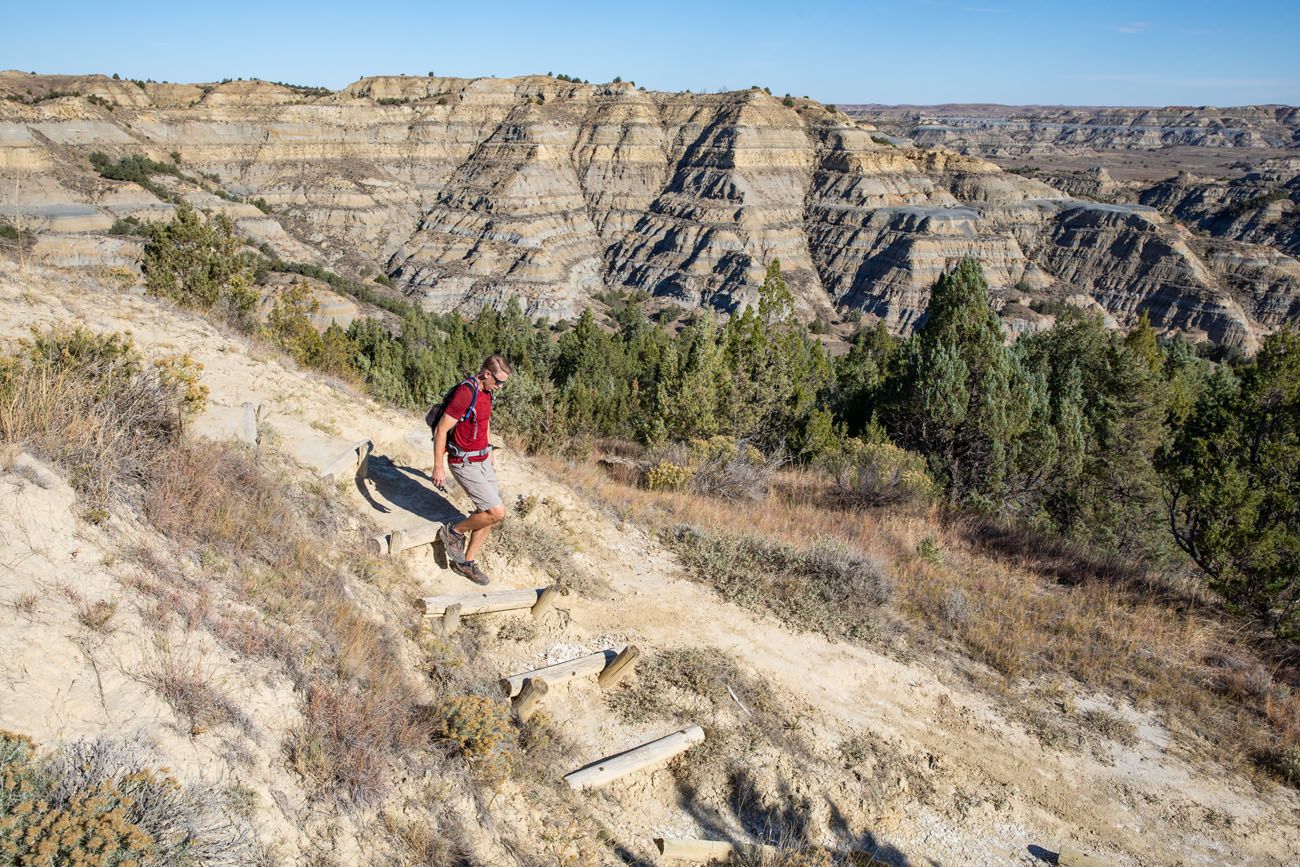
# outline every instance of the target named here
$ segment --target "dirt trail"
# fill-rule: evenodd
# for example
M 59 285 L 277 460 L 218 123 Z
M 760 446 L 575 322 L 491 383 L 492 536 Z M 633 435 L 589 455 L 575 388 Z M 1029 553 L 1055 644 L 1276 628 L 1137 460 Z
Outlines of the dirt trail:
M 795 711 L 799 737 L 812 748 L 802 759 L 755 744 L 754 764 L 829 815 L 841 832 L 898 864 L 1038 864 L 1034 847 L 1053 852 L 1066 843 L 1125 864 L 1294 864 L 1300 835 L 1300 795 L 1281 788 L 1265 792 L 1213 768 L 1193 767 L 1166 749 L 1167 738 L 1156 720 L 1127 708 L 1141 735 L 1133 748 L 1112 744 L 1102 754 L 1050 750 L 1003 716 L 986 696 L 947 673 L 807 632 L 795 632 L 770 617 L 724 602 L 713 591 L 682 578 L 673 556 L 637 527 L 621 525 L 508 450 L 497 464 L 508 503 L 517 494 L 537 494 L 546 511 L 529 519 L 552 521 L 572 538 L 578 560 L 610 588 L 593 596 L 568 595 L 534 638 L 502 647 L 501 676 L 632 641 L 648 652 L 700 646 L 725 651 Z M 415 415 L 397 412 L 321 379 L 212 326 L 137 294 L 109 291 L 87 278 L 29 269 L 25 276 L 0 266 L 0 339 L 20 336 L 31 326 L 80 321 L 97 331 L 130 331 L 147 355 L 184 351 L 203 364 L 211 408 L 195 425 L 203 436 L 249 438 L 248 408 L 262 407 L 257 430 L 308 467 L 319 469 L 359 439 L 375 444 L 370 482 L 349 485 L 349 500 L 381 530 L 448 518 L 464 499 L 454 490 L 451 504 L 430 489 L 424 471 L 431 461 L 427 430 Z M 586 797 L 608 828 L 635 854 L 647 854 L 652 836 L 713 836 L 742 833 L 744 817 L 699 809 L 670 771 L 663 770 L 621 782 Z M 545 704 L 566 736 L 581 746 L 574 767 L 675 729 L 663 719 L 628 723 L 610 709 L 594 683 L 576 682 L 553 689 Z M 836 746 L 862 732 L 872 736 L 891 758 L 865 777 L 840 766 Z M 473 589 L 440 565 L 432 548 L 408 553 L 430 594 Z M 497 576 L 500 588 L 538 586 L 541 575 L 527 564 L 511 564 Z M 724 792 L 700 792 L 714 804 L 727 802 Z

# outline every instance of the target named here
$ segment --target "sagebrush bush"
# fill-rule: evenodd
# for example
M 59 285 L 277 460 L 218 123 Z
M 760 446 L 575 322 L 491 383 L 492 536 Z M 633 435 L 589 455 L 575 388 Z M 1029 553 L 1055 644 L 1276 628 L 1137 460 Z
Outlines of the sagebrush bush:
M 1290 786 L 1300 789 L 1300 747 L 1294 746 L 1283 746 L 1262 751 L 1255 756 L 1256 764 Z
M 439 725 L 436 735 L 454 742 L 463 754 L 474 757 L 484 757 L 494 751 L 515 734 L 507 711 L 503 703 L 479 695 L 464 695 L 450 698 L 443 703 L 438 711 Z
M 880 627 L 879 609 L 890 597 L 892 587 L 880 564 L 833 540 L 823 540 L 805 549 L 749 535 L 724 535 L 680 525 L 665 532 L 662 539 L 679 556 L 692 578 L 714 586 L 725 598 L 750 607 L 767 609 L 793 625 L 837 637 L 866 638 Z
M 645 488 L 654 491 L 671 491 L 684 489 L 694 476 L 694 472 L 691 468 L 671 463 L 666 460 L 662 460 L 645 471 Z
M 241 866 L 257 859 L 248 828 L 226 815 L 224 792 L 204 785 L 183 787 L 172 777 L 156 769 L 154 756 L 140 741 L 122 741 L 104 737 L 65 744 L 50 758 L 39 757 L 31 741 L 23 736 L 0 731 L 0 863 L 20 865 L 84 864 L 88 867 L 124 867 L 131 864 Z
M 516 769 L 516 751 L 518 732 L 513 723 L 506 703 L 478 695 L 469 694 L 449 697 L 434 710 L 435 736 L 454 745 L 462 756 L 469 762 L 483 779 L 495 785 L 505 780 Z
M 673 443 L 648 450 L 644 457 L 642 483 L 649 490 L 660 491 L 691 490 L 697 493 L 732 499 L 762 500 L 768 496 L 772 477 L 783 462 L 780 456 L 768 457 L 746 441 L 722 435 L 717 435 L 707 439 L 694 439 L 689 444 Z
M 845 504 L 857 508 L 892 506 L 925 506 L 938 496 L 938 489 L 928 474 L 924 457 L 889 443 L 866 443 L 851 439 L 842 451 L 826 459 L 826 467 L 835 479 L 838 491 Z
M 692 462 L 695 471 L 690 481 L 691 489 L 701 494 L 732 499 L 762 500 L 768 496 L 773 475 L 783 462 L 779 454 L 769 457 L 749 443 L 724 436 L 716 436 L 707 440 L 696 440 L 691 443 Z

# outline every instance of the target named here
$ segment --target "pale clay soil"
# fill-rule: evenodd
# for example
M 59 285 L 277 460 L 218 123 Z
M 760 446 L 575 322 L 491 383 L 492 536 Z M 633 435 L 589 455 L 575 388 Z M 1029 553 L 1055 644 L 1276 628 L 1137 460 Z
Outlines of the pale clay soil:
M 754 745 L 753 772 L 767 787 L 810 802 L 820 827 L 839 827 L 899 864 L 1040 864 L 1031 851 L 1070 845 L 1120 864 L 1289 864 L 1300 860 L 1300 795 L 1282 787 L 1261 790 L 1245 779 L 1179 756 L 1156 718 L 1123 705 L 1113 709 L 1137 724 L 1138 744 L 1063 752 L 1045 747 L 987 696 L 944 669 L 790 629 L 773 618 L 722 601 L 713 590 L 683 579 L 674 557 L 634 525 L 621 523 L 507 449 L 497 457 L 506 500 L 533 493 L 543 501 L 535 518 L 562 528 L 580 563 L 608 586 L 589 595 L 570 594 L 531 640 L 489 643 L 501 676 L 632 641 L 647 653 L 674 648 L 712 647 L 730 654 L 747 674 L 766 683 L 795 723 L 802 751 Z M 328 845 L 342 863 L 368 863 L 359 819 L 333 816 L 309 802 L 283 758 L 283 737 L 298 719 L 298 702 L 286 677 L 235 656 L 198 630 L 160 648 L 144 622 L 144 602 L 121 582 L 129 571 L 119 555 L 124 540 L 157 540 L 155 532 L 118 514 L 104 529 L 80 519 L 72 490 L 56 473 L 23 456 L 28 469 L 0 475 L 0 711 L 0 728 L 25 732 L 44 745 L 103 732 L 144 732 L 180 778 L 237 781 L 259 793 L 258 832 L 292 862 L 314 846 Z M 28 269 L 0 260 L 0 339 L 12 340 L 34 326 L 79 322 L 96 331 L 130 331 L 147 356 L 185 350 L 202 363 L 211 401 L 195 431 L 213 438 L 248 437 L 245 403 L 262 407 L 261 427 L 308 470 L 319 469 L 357 440 L 368 439 L 397 465 L 425 469 L 432 460 L 420 418 L 379 406 L 211 325 L 130 290 L 109 289 L 87 273 Z M 631 852 L 648 858 L 652 836 L 740 836 L 737 817 L 692 806 L 727 802 L 719 779 L 704 782 L 693 803 L 670 769 L 661 769 L 580 797 Z M 660 718 L 628 723 L 608 708 L 593 680 L 554 687 L 545 705 L 567 739 L 578 745 L 573 767 L 673 731 L 680 724 Z M 166 653 L 204 669 L 252 720 L 257 738 L 232 731 L 193 736 L 149 681 Z M 348 500 L 381 530 L 411 525 L 448 513 L 436 495 L 410 496 L 428 483 L 414 471 L 389 470 L 386 484 L 346 487 Z M 425 549 L 409 554 L 428 594 L 471 590 Z M 102 635 L 81 625 L 70 589 L 86 600 L 118 599 L 112 630 Z M 845 771 L 835 746 L 859 732 L 869 734 L 878 751 L 870 770 Z M 539 586 L 543 579 L 534 567 L 507 563 L 495 575 L 500 587 Z M 31 611 L 16 602 L 29 593 L 40 594 Z M 523 615 L 504 614 L 483 629 Z

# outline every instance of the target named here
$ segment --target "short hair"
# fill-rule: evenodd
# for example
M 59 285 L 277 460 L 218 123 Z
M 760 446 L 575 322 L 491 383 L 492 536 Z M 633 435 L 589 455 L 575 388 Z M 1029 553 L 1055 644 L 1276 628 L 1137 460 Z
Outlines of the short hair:
M 493 354 L 486 357 L 480 369 L 495 373 L 503 373 L 508 376 L 513 373 L 512 369 L 509 364 L 503 356 L 498 354 Z

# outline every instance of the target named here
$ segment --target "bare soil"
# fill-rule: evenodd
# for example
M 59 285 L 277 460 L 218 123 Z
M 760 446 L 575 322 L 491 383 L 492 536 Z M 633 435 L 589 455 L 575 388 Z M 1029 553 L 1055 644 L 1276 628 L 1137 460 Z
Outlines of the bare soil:
M 517 613 L 466 619 L 502 676 L 629 642 L 652 654 L 683 650 L 728 660 L 723 674 L 694 691 L 673 686 L 667 706 L 638 712 L 583 681 L 555 687 L 544 706 L 569 749 L 559 758 L 574 768 L 694 722 L 704 726 L 711 739 L 676 764 L 581 797 L 581 802 L 602 831 L 602 847 L 575 853 L 590 863 L 647 863 L 656 835 L 739 839 L 780 832 L 866 850 L 893 864 L 1031 864 L 1069 845 L 1119 864 L 1289 864 L 1300 856 L 1300 794 L 1259 784 L 1177 749 L 1157 716 L 1101 695 L 1072 695 L 1072 705 L 1115 720 L 1094 748 L 1048 747 L 1034 732 L 1035 716 L 1009 713 L 1005 704 L 941 664 L 923 662 L 896 648 L 837 642 L 721 600 L 715 592 L 684 578 L 672 554 L 637 525 L 607 513 L 521 455 L 504 448 L 497 461 L 508 503 L 520 494 L 539 498 L 525 521 L 566 539 L 586 580 L 540 625 Z M 221 776 L 231 766 L 219 743 L 196 737 L 150 685 L 147 631 L 103 529 L 85 524 L 67 487 L 53 481 L 48 488 L 8 471 L 0 480 L 0 563 L 0 642 L 14 650 L 0 664 L 0 725 L 50 741 L 106 730 L 142 729 L 152 736 L 182 776 Z M 430 489 L 425 470 L 431 458 L 421 418 L 380 406 L 342 385 L 324 381 L 266 350 L 133 291 L 122 292 L 85 273 L 18 269 L 0 262 L 0 339 L 20 338 L 30 326 L 80 322 L 97 331 L 130 331 L 146 354 L 185 350 L 203 365 L 211 405 L 195 429 L 209 438 L 248 437 L 248 406 L 261 409 L 257 428 L 312 472 L 362 438 L 373 441 L 379 472 L 372 481 L 345 485 L 346 498 L 379 531 L 440 519 L 467 505 L 457 491 L 449 503 Z M 265 679 L 246 661 L 224 662 L 202 641 L 185 651 L 225 679 L 225 690 L 266 735 L 243 772 L 258 793 L 260 833 L 283 843 L 320 831 L 308 822 L 277 744 L 297 716 L 288 684 Z M 408 555 L 426 594 L 471 591 L 428 547 Z M 497 588 L 537 587 L 551 580 L 536 562 L 488 555 Z M 88 599 L 122 600 L 106 631 L 77 625 L 78 608 L 60 588 L 66 582 Z M 334 824 L 331 846 L 345 863 L 364 863 L 365 816 Z M 490 812 L 529 817 L 532 808 L 522 793 L 506 791 Z M 561 838 L 577 816 L 531 816 L 532 823 Z M 40 594 L 34 610 L 27 610 L 26 593 Z M 422 628 L 413 606 L 410 629 Z

